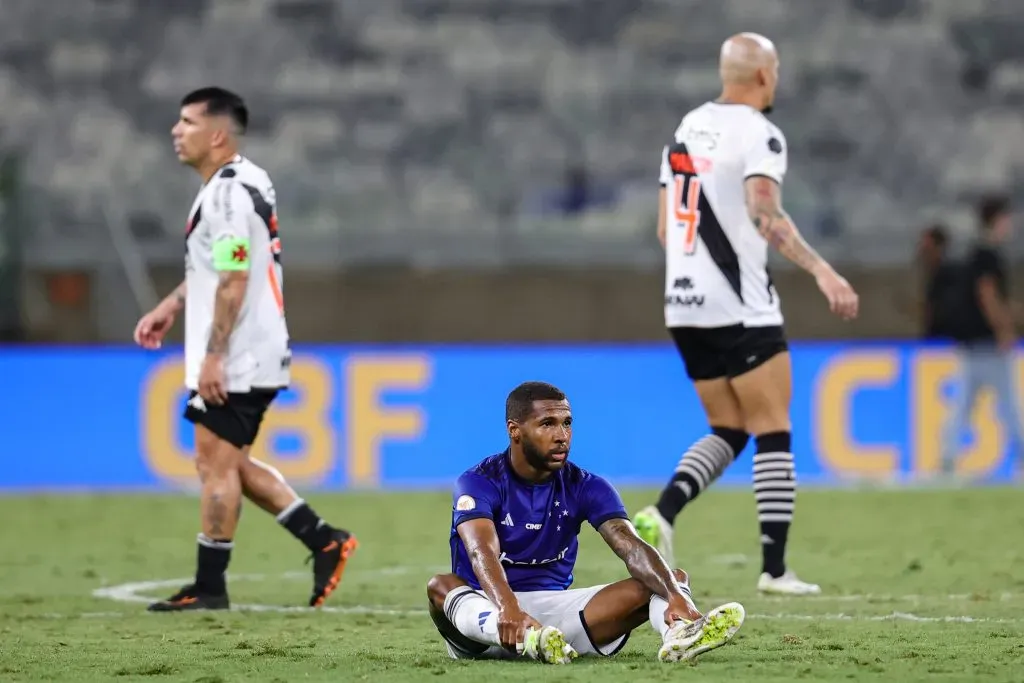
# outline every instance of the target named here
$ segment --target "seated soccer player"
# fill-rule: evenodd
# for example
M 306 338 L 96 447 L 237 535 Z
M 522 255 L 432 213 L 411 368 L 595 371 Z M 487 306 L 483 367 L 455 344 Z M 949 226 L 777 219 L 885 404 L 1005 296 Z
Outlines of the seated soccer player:
M 636 535 L 617 492 L 607 481 L 568 462 L 572 433 L 572 415 L 565 394 L 552 385 L 529 381 L 512 390 L 506 401 L 506 417 L 510 446 L 505 452 L 489 457 L 464 473 L 455 484 L 451 536 L 452 573 L 434 576 L 427 587 L 431 615 L 453 658 L 506 658 L 522 656 L 554 664 L 568 663 L 580 654 L 613 655 L 623 647 L 632 631 L 649 621 L 662 638 L 658 659 L 667 662 L 685 660 L 729 642 L 742 624 L 746 613 L 740 603 L 727 603 L 702 615 L 693 602 L 685 571 L 671 570 L 659 553 Z M 578 547 L 578 535 L 584 522 L 589 522 L 623 561 L 631 577 L 614 583 L 570 590 Z

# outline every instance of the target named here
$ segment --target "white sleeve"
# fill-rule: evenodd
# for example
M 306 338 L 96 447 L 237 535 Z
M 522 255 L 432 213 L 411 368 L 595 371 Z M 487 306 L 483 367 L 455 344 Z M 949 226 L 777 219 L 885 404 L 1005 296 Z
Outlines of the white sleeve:
M 255 211 L 252 198 L 242 185 L 234 180 L 220 179 L 204 201 L 203 208 L 203 218 L 209 223 L 211 241 L 215 243 L 224 239 L 251 239 L 249 216 Z
M 663 149 L 660 168 L 659 182 L 661 187 L 667 187 L 672 180 L 672 172 L 669 163 L 669 149 L 667 145 Z
M 772 179 L 781 185 L 787 170 L 788 156 L 788 150 L 784 134 L 775 126 L 765 121 L 760 125 L 753 128 L 747 142 L 747 149 L 744 156 L 744 179 L 754 176 L 764 176 Z

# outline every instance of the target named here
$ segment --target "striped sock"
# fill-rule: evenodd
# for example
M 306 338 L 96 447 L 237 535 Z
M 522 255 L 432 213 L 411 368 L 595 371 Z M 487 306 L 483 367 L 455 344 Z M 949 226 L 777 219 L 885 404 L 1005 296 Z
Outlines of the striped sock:
M 753 484 L 760 527 L 763 558 L 763 571 L 776 578 L 785 574 L 785 555 L 789 529 L 792 522 L 795 507 L 796 485 L 794 459 L 791 451 L 791 436 L 789 432 L 775 432 L 756 436 L 757 453 L 754 457 L 753 474 Z
M 721 476 L 728 465 L 732 463 L 745 446 L 749 437 L 745 431 L 721 427 L 712 427 L 712 433 L 695 442 L 682 457 L 679 462 L 672 478 L 661 494 L 657 506 L 658 511 L 665 520 L 672 524 L 682 509 Z

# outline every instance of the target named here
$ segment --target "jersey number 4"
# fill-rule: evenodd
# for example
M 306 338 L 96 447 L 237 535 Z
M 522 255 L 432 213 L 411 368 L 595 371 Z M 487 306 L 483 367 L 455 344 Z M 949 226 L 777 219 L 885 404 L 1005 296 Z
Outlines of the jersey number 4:
M 701 181 L 697 175 L 675 175 L 674 188 L 675 200 L 673 204 L 675 221 L 678 228 L 683 231 L 683 251 L 685 255 L 692 255 L 696 252 L 698 230 L 701 217 L 699 202 L 702 190 Z

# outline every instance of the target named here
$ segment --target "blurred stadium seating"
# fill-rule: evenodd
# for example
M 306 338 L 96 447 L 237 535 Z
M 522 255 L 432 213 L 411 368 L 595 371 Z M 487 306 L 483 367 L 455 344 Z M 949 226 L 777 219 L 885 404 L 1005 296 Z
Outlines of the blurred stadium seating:
M 196 185 L 170 155 L 168 131 L 183 92 L 213 82 L 239 90 L 251 101 L 254 119 L 247 151 L 274 172 L 293 263 L 328 252 L 336 262 L 428 259 L 456 264 L 498 262 L 560 240 L 573 247 L 559 257 L 586 259 L 604 251 L 625 262 L 652 259 L 652 192 L 659 148 L 686 109 L 716 94 L 716 50 L 727 33 L 750 28 L 775 38 L 784 62 L 777 121 L 789 135 L 792 165 L 786 196 L 795 216 L 816 240 L 860 262 L 907 257 L 910 247 L 904 231 L 935 215 L 967 228 L 962 200 L 978 189 L 1019 181 L 1024 148 L 1024 122 L 1015 110 L 1024 98 L 1024 23 L 1015 0 L 590 0 L 174 0 L 77 0 L 73 3 L 2 0 L 0 80 L 2 146 L 23 153 L 27 183 L 33 193 L 31 243 L 86 255 L 78 240 L 124 221 L 152 258 L 177 256 L 184 202 Z M 594 209 L 577 216 L 558 211 L 557 199 L 567 172 L 581 162 L 589 170 L 598 198 Z

